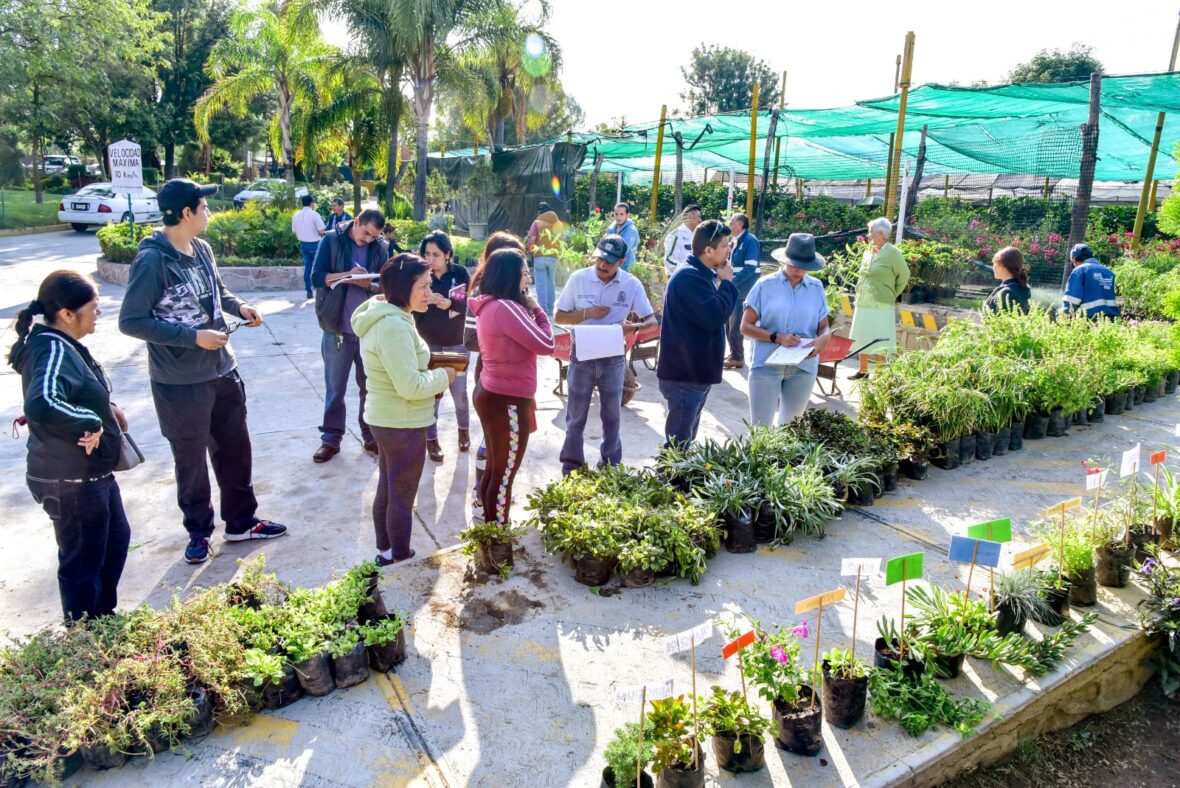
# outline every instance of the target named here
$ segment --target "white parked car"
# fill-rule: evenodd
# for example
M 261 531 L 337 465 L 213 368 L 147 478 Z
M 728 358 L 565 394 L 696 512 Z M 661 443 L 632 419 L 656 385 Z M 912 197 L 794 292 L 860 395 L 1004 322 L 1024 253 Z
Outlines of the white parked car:
M 68 168 L 72 165 L 81 165 L 82 163 L 78 157 L 66 155 L 48 154 L 43 157 L 43 171 L 45 175 L 62 174 L 67 174 Z
M 62 197 L 59 205 L 58 218 L 59 222 L 70 224 L 76 232 L 85 232 L 91 225 L 102 225 L 114 221 L 127 222 L 129 211 L 127 194 L 114 191 L 110 183 L 96 183 L 84 187 L 75 194 Z M 154 191 L 145 187 L 139 195 L 132 194 L 130 209 L 136 224 L 155 223 L 162 219 Z
M 274 197 L 273 193 L 280 188 L 285 186 L 287 182 L 283 179 L 267 178 L 255 180 L 244 189 L 233 197 L 234 207 L 241 209 L 247 201 L 270 202 Z M 309 193 L 307 185 L 295 185 L 295 197 L 298 198 Z

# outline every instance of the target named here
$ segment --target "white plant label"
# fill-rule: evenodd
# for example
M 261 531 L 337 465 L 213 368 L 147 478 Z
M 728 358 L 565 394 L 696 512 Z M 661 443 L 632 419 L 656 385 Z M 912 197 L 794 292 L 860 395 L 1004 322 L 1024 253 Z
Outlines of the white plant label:
M 690 649 L 694 642 L 699 645 L 713 635 L 713 624 L 707 621 L 695 627 L 665 638 L 662 641 L 666 655 L 671 655 Z
M 633 686 L 620 688 L 616 693 L 616 699 L 623 702 L 630 702 L 643 697 L 645 687 L 647 700 L 657 700 L 669 697 L 674 694 L 675 683 L 673 679 L 668 679 L 661 683 Z
M 1174 431 L 1175 436 L 1180 437 L 1180 423 L 1177 423 L 1177 424 Z
M 1087 474 L 1086 479 L 1086 491 L 1098 490 L 1104 487 L 1109 470 L 1103 470 L 1097 473 Z
M 1120 477 L 1126 477 L 1134 474 L 1138 472 L 1140 466 L 1141 456 L 1141 444 L 1136 444 L 1133 448 L 1123 452 L 1120 473 Z
M 855 576 L 859 574 L 863 577 L 873 576 L 879 574 L 881 569 L 881 558 L 845 558 L 841 560 L 841 576 Z

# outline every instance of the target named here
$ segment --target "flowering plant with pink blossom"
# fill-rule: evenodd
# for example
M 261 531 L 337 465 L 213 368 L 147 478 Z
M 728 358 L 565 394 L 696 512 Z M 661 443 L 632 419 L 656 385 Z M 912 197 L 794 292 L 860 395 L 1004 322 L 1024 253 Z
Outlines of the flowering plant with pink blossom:
M 808 636 L 806 622 L 790 629 L 780 626 L 773 632 L 764 630 L 758 620 L 749 622 L 756 634 L 754 643 L 742 650 L 736 657 L 743 672 L 749 682 L 766 701 L 780 701 L 791 706 L 799 700 L 801 688 L 807 680 L 809 674 L 800 663 L 801 647 L 800 639 Z M 728 630 L 731 638 L 735 638 L 749 629 L 732 627 Z

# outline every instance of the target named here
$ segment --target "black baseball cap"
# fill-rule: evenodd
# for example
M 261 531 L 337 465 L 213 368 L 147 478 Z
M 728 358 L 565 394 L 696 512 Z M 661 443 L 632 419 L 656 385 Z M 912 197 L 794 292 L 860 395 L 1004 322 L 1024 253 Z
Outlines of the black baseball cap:
M 200 185 L 191 180 L 183 178 L 178 178 L 167 181 L 158 191 L 156 198 L 162 217 L 174 217 L 178 222 L 185 208 L 195 209 L 202 197 L 206 198 L 216 193 L 219 189 L 219 185 Z
M 542 201 L 537 204 L 537 210 L 540 214 L 551 210 L 550 205 L 546 202 Z
M 613 264 L 626 256 L 628 249 L 626 241 L 620 236 L 616 234 L 607 234 L 598 243 L 595 251 L 592 256 L 596 258 L 602 258 Z

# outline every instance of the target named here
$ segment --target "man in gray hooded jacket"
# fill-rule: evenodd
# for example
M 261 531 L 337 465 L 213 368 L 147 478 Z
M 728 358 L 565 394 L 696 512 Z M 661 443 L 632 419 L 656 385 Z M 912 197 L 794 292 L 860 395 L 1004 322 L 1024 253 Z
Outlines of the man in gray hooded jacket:
M 218 481 L 227 542 L 274 538 L 286 534 L 286 526 L 256 518 L 257 503 L 252 484 L 252 451 L 246 419 L 245 387 L 236 369 L 236 359 L 228 343 L 228 334 L 244 323 L 230 324 L 226 315 L 235 316 L 252 328 L 262 324 L 262 315 L 226 289 L 221 281 L 210 245 L 197 237 L 207 228 L 209 215 L 206 198 L 217 190 L 217 186 L 201 186 L 187 179 L 172 179 L 156 195 L 165 227 L 140 243 L 120 312 L 119 325 L 121 332 L 147 342 L 152 393 L 163 436 L 169 441 L 174 458 L 178 498 L 189 540 L 184 559 L 193 565 L 207 561 L 214 520 L 206 461 L 207 452 Z

